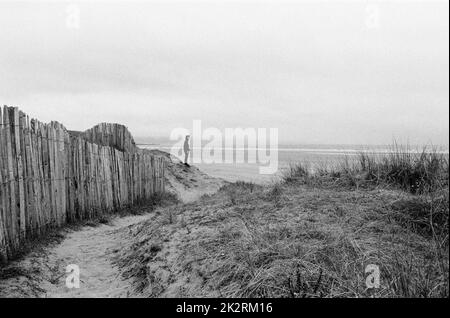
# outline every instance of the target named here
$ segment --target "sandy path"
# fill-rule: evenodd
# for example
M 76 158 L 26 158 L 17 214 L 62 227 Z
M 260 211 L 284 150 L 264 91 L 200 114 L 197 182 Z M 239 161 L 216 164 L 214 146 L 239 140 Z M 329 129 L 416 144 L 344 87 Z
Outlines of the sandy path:
M 139 215 L 120 218 L 114 218 L 109 224 L 105 224 L 94 227 L 87 226 L 67 234 L 63 241 L 55 246 L 49 246 L 42 251 L 33 253 L 21 261 L 10 264 L 9 267 L 23 274 L 6 279 L 0 280 L 0 297 L 42 297 L 59 298 L 68 297 L 81 298 L 90 297 L 94 298 L 99 297 L 133 297 L 130 283 L 122 278 L 118 270 L 112 263 L 111 259 L 115 251 L 121 248 L 122 238 L 119 230 L 147 219 L 148 215 Z M 66 287 L 66 265 L 75 264 L 80 268 L 80 288 L 70 289 Z
M 62 298 L 95 298 L 99 297 L 106 298 L 138 297 L 142 295 L 135 294 L 130 280 L 123 279 L 119 270 L 113 263 L 113 255 L 121 249 L 127 233 L 123 229 L 146 220 L 151 214 L 113 218 L 109 224 L 103 224 L 95 227 L 87 226 L 75 231 L 70 231 L 60 243 L 48 246 L 38 251 L 33 252 L 23 259 L 8 265 L 7 272 L 12 272 L 11 277 L 0 279 L 0 297 L 39 297 Z M 66 287 L 66 266 L 76 264 L 80 270 L 80 288 L 70 289 Z M 193 189 L 189 191 L 182 191 L 180 197 L 185 201 L 191 201 L 205 193 L 201 189 Z
M 220 187 L 223 183 L 218 181 L 214 179 L 208 180 L 204 180 L 194 188 L 184 185 L 176 181 L 174 176 L 170 176 L 167 178 L 173 190 L 177 195 L 180 200 L 185 203 L 189 203 L 198 200 L 202 195 L 215 193 Z
M 58 264 L 59 274 L 64 275 L 55 283 L 49 284 L 46 289 L 46 297 L 114 297 L 118 298 L 131 296 L 131 285 L 122 278 L 116 267 L 112 265 L 111 258 L 114 250 L 120 249 L 121 241 L 119 236 L 114 234 L 120 229 L 142 221 L 147 217 L 143 215 L 141 216 L 132 216 L 121 218 L 117 218 L 109 225 L 103 225 L 92 228 L 86 228 L 68 235 L 64 241 L 50 252 L 49 258 L 53 258 L 52 262 Z M 79 266 L 80 272 L 80 289 L 68 289 L 65 282 L 66 278 L 65 267 L 70 264 L 75 264 Z
M 112 224 L 95 227 L 87 227 L 69 234 L 62 243 L 52 249 L 49 255 L 49 263 L 56 264 L 58 269 L 57 282 L 48 284 L 43 287 L 46 291 L 46 297 L 56 298 L 65 297 L 116 298 L 137 296 L 132 291 L 131 282 L 123 279 L 118 270 L 112 263 L 112 258 L 115 250 L 119 250 L 124 239 L 123 228 L 136 224 L 145 220 L 149 215 L 140 215 L 113 219 Z M 205 194 L 210 194 L 218 190 L 219 184 L 204 184 L 197 188 L 185 188 L 174 181 L 179 198 L 184 202 L 193 202 Z M 70 264 L 78 265 L 80 269 L 80 289 L 68 289 L 65 282 L 66 278 L 65 267 Z

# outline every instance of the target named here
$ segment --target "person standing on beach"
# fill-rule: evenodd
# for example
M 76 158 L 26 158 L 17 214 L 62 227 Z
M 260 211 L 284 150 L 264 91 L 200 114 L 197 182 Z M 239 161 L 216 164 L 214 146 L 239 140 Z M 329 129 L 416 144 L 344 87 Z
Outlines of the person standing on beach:
M 187 166 L 189 166 L 188 162 L 190 150 L 190 146 L 189 141 L 190 137 L 188 134 L 185 139 L 184 146 L 185 159 L 184 164 Z

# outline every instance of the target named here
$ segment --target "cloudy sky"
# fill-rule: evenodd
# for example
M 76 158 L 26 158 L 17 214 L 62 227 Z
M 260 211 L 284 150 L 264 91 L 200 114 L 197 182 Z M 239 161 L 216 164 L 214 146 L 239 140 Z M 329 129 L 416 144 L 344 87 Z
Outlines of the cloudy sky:
M 395 139 L 416 144 L 429 143 L 448 145 L 449 118 L 449 30 L 448 1 L 344 1 L 300 1 L 281 4 L 277 1 L 258 3 L 245 1 L 181 2 L 106 1 L 58 2 L 0 0 L 0 103 L 17 106 L 42 121 L 58 120 L 70 129 L 83 130 L 99 122 L 118 122 L 126 124 L 135 136 L 168 137 L 172 129 L 179 127 L 192 128 L 192 119 L 201 119 L 204 127 L 278 127 L 280 143 L 303 143 L 386 144 Z

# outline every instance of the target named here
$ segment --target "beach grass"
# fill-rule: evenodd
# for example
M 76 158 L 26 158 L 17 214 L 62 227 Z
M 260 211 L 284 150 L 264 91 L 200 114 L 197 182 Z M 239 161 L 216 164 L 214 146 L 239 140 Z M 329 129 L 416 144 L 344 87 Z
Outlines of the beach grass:
M 307 184 L 334 185 L 352 187 L 385 187 L 398 188 L 413 193 L 430 193 L 448 187 L 449 165 L 449 153 L 443 153 L 432 147 L 425 147 L 419 151 L 413 151 L 407 146 L 401 146 L 394 144 L 387 153 L 361 152 L 355 157 L 346 156 L 341 160 L 331 165 L 323 165 L 312 169 L 310 163 L 306 162 L 292 164 L 283 173 L 282 178 L 284 182 L 302 182 Z
M 130 230 L 130 241 L 116 258 L 126 277 L 134 279 L 136 288 L 145 296 L 156 297 L 286 297 L 299 298 L 322 297 L 449 297 L 449 256 L 448 233 L 449 200 L 448 185 L 448 157 L 436 151 L 408 152 L 398 150 L 382 155 L 360 154 L 356 160 L 345 160 L 335 166 L 312 170 L 307 164 L 292 165 L 278 182 L 264 186 L 243 182 L 226 184 L 216 194 L 204 196 L 196 202 L 158 209 L 150 219 Z M 374 266 L 380 269 L 380 285 L 373 288 L 366 281 L 369 275 L 367 269 Z

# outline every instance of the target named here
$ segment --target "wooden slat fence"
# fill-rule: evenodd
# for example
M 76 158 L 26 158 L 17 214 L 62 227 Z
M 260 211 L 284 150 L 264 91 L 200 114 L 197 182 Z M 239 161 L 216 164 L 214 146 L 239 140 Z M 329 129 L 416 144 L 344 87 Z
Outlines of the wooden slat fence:
M 136 149 L 136 145 L 132 136 L 128 129 L 124 126 L 119 124 L 102 123 L 97 125 L 92 128 L 87 130 L 81 134 L 83 138 L 93 143 L 109 146 L 116 148 L 122 151 L 131 152 L 135 152 Z
M 60 123 L 54 122 L 47 124 L 31 119 L 17 108 L 4 106 L 0 111 L 0 262 L 4 262 L 18 251 L 25 240 L 45 234 L 49 229 L 61 226 L 68 222 L 94 218 L 105 213 L 113 213 L 119 209 L 150 200 L 155 194 L 164 192 L 164 180 L 165 162 L 164 158 L 153 155 L 134 146 L 134 141 L 126 127 L 116 124 L 101 124 L 90 130 L 77 136 L 70 134 Z

